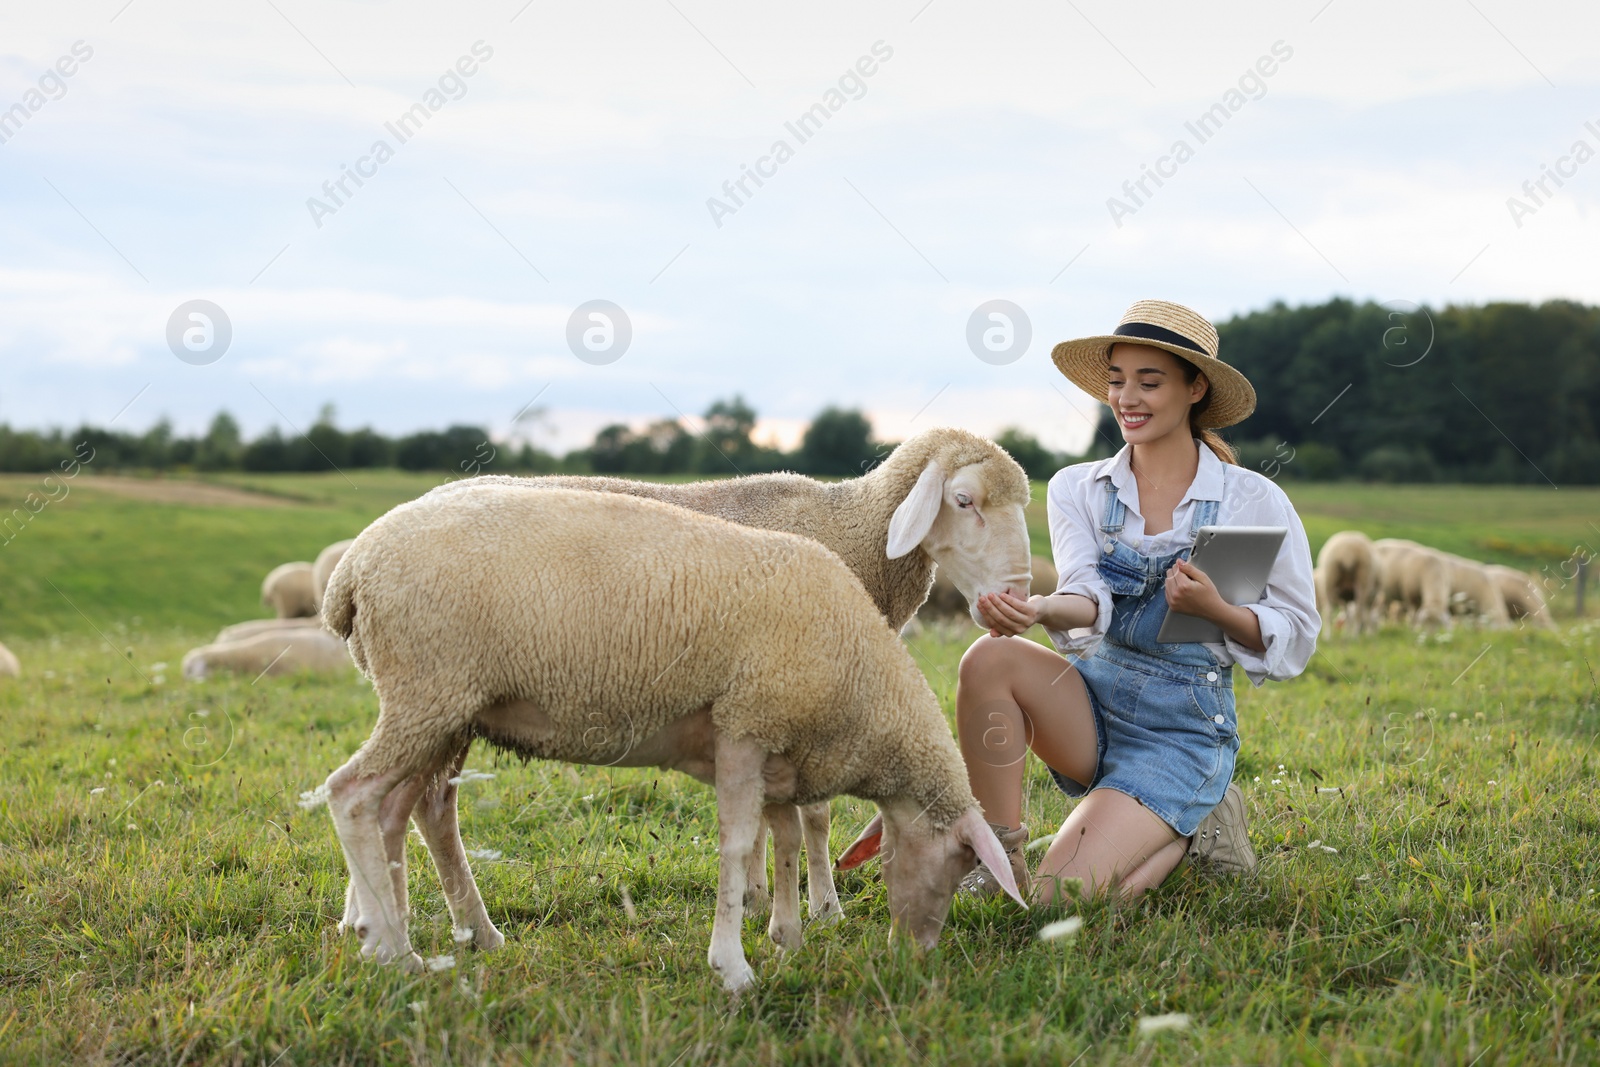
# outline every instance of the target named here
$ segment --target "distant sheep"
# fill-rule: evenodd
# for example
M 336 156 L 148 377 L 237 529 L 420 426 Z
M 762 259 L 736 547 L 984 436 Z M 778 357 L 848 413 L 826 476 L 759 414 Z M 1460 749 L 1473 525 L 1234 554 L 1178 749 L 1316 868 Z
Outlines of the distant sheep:
M 1555 626 L 1546 601 L 1538 583 L 1529 573 L 1498 564 L 1486 564 L 1486 569 L 1500 590 L 1510 619 L 1526 621 L 1529 625 L 1552 630 Z
M 299 671 L 330 672 L 346 670 L 352 665 L 344 642 L 320 629 L 309 627 L 293 627 L 263 633 L 233 641 L 202 646 L 189 651 L 183 658 L 182 669 L 184 678 L 195 681 L 203 680 L 220 671 L 256 675 L 281 675 Z
M 1382 582 L 1379 573 L 1379 559 L 1369 536 L 1357 530 L 1343 530 L 1330 536 L 1319 551 L 1313 574 L 1318 611 L 1323 621 L 1323 633 L 1329 632 L 1334 624 L 1334 614 L 1343 609 L 1346 629 L 1353 634 L 1360 634 L 1370 629 L 1376 629 L 1379 621 L 1378 606 Z
M 352 543 L 354 539 L 346 539 L 334 543 L 323 549 L 318 555 L 312 566 L 311 581 L 313 598 L 316 608 L 320 610 L 321 602 L 326 586 L 334 568 L 339 560 Z
M 1511 624 L 1506 602 L 1499 585 L 1484 563 L 1441 550 L 1433 549 L 1445 561 L 1450 586 L 1451 610 L 1476 619 L 1482 625 L 1495 629 L 1506 628 Z
M 764 474 L 684 484 L 666 484 L 605 477 L 488 475 L 451 482 L 431 491 L 435 494 L 470 491 L 487 484 L 588 490 L 655 499 L 752 527 L 792 532 L 816 540 L 835 552 L 858 577 L 891 628 L 901 631 L 926 599 L 936 570 L 958 590 L 975 625 L 982 621 L 971 607 L 981 593 L 1007 590 L 1025 597 L 1029 541 L 1023 511 L 1030 498 L 1030 486 L 1023 468 L 995 443 L 960 428 L 937 427 L 913 435 L 862 477 L 827 484 L 793 473 Z M 830 819 L 825 803 L 802 813 L 807 860 L 809 913 L 813 919 L 836 919 L 841 914 L 827 854 Z M 764 835 L 750 870 L 748 907 L 757 912 L 768 906 Z
M 303 629 L 316 630 L 321 627 L 320 618 L 313 616 L 308 618 L 266 619 L 258 619 L 230 625 L 221 629 L 213 640 L 214 644 L 226 643 L 256 636 L 263 633 L 273 633 L 294 629 Z
M 1374 541 L 1373 547 L 1379 563 L 1380 601 L 1385 608 L 1398 608 L 1414 626 L 1434 627 L 1450 627 L 1450 576 L 1444 560 L 1431 548 L 1406 539 L 1386 538 Z
M 262 583 L 261 600 L 264 605 L 273 609 L 279 619 L 315 616 L 317 612 L 317 603 L 313 594 L 312 577 L 312 563 L 299 561 L 282 564 L 270 571 Z
M 717 788 L 721 872 L 708 962 L 730 991 L 754 981 L 739 940 L 745 882 L 765 809 L 774 832 L 777 870 L 769 936 L 786 949 L 800 946 L 797 809 L 846 792 L 878 803 L 881 817 L 846 854 L 852 863 L 885 846 L 883 868 L 894 928 L 926 948 L 936 943 L 957 884 L 980 859 L 1007 882 L 1010 869 L 968 786 L 966 769 L 935 695 L 858 580 L 835 554 L 809 538 L 747 527 L 631 495 L 521 486 L 502 482 L 435 491 L 392 510 L 363 531 L 332 573 L 322 615 L 379 694 L 380 712 L 371 736 L 318 792 L 327 799 L 353 879 L 355 923 L 364 956 L 421 968 L 408 937 L 404 839 L 413 814 L 441 877 L 454 928 L 484 949 L 504 943 L 484 908 L 459 841 L 453 779 L 477 736 L 522 757 L 681 770 Z
M 4 644 L 0 644 L 0 677 L 20 677 L 20 663 L 17 657 Z

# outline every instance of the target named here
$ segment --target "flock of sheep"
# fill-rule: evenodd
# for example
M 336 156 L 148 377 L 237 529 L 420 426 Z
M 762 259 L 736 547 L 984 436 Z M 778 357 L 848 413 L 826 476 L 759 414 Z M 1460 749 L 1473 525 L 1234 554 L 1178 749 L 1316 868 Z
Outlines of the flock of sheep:
M 1548 629 L 1555 626 L 1537 581 L 1528 573 L 1497 564 L 1487 564 L 1398 537 L 1373 540 L 1360 531 L 1348 530 L 1333 534 L 1320 550 L 1313 572 L 1318 609 L 1325 633 L 1340 625 L 1353 634 L 1375 631 L 1385 620 L 1402 620 L 1418 627 L 1449 628 L 1457 618 L 1469 618 L 1488 628 L 1503 628 L 1517 622 Z

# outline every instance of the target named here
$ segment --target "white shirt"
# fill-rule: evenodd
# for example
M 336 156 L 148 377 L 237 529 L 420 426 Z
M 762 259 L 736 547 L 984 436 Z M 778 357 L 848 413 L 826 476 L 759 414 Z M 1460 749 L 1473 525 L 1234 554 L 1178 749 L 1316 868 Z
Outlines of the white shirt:
M 1057 593 L 1076 593 L 1098 602 L 1098 613 L 1092 626 L 1065 631 L 1045 630 L 1060 653 L 1092 654 L 1110 626 L 1112 594 L 1096 568 L 1102 553 L 1101 525 L 1106 507 L 1105 480 L 1108 476 L 1125 508 L 1124 527 L 1113 536 L 1143 555 L 1160 555 L 1194 544 L 1188 529 L 1199 500 L 1219 500 L 1216 525 L 1285 526 L 1288 530 L 1259 602 L 1243 605 L 1257 616 L 1266 651 L 1257 654 L 1225 633 L 1222 643 L 1205 643 L 1224 666 L 1238 662 L 1256 688 L 1266 679 L 1285 680 L 1301 674 L 1314 651 L 1322 620 L 1316 608 L 1309 543 L 1301 521 L 1285 493 L 1265 475 L 1219 460 L 1211 450 L 1194 438 L 1200 459 L 1195 478 L 1173 512 L 1172 529 L 1146 538 L 1131 463 L 1131 444 L 1108 459 L 1071 465 L 1058 471 L 1047 485 L 1047 512 L 1054 559 L 1060 576 Z

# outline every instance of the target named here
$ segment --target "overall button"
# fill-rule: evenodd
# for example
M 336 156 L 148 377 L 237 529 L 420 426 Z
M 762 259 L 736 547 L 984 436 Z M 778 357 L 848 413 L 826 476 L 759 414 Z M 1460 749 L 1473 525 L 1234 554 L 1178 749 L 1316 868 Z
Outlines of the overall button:
M 1207 681 L 1216 681 L 1218 677 L 1217 673 L 1214 671 L 1208 671 L 1205 677 Z
M 1113 540 L 1108 540 L 1104 546 L 1105 553 L 1111 553 L 1114 551 L 1115 541 Z
M 1224 723 L 1225 719 L 1222 714 L 1218 714 L 1213 717 L 1213 721 L 1219 725 Z

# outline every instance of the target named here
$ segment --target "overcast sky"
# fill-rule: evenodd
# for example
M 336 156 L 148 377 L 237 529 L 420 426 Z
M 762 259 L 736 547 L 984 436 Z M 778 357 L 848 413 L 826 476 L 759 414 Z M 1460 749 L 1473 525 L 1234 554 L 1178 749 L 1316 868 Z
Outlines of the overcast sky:
M 398 432 L 470 421 L 499 434 L 537 397 L 521 432 L 558 451 L 585 443 L 602 423 L 699 414 L 713 399 L 740 393 L 762 414 L 761 433 L 785 444 L 826 403 L 862 407 L 885 438 L 950 423 L 987 433 L 1017 423 L 1058 449 L 1084 445 L 1095 405 L 1052 369 L 1049 346 L 1068 337 L 1109 331 L 1134 299 L 1160 296 L 1220 319 L 1269 305 L 1349 298 L 1432 304 L 1600 297 L 1595 214 L 1600 147 L 1600 15 L 1592 4 L 1454 0 L 1241 3 L 961 2 L 738 4 L 691 0 L 588 3 L 513 0 L 445 5 L 248 0 L 225 4 L 109 0 L 5 6 L 0 16 L 0 420 L 19 427 L 93 423 L 138 431 L 165 415 L 191 433 L 225 407 L 253 434 L 275 424 L 292 434 L 332 401 L 340 424 Z M 619 305 L 632 329 L 628 347 L 574 355 L 568 336 L 575 309 L 594 299 Z M 985 356 L 968 344 L 973 312 L 992 299 L 1022 308 L 1032 341 Z M 180 360 L 168 343 L 169 320 L 193 299 L 221 307 L 232 330 L 226 351 L 180 314 Z

